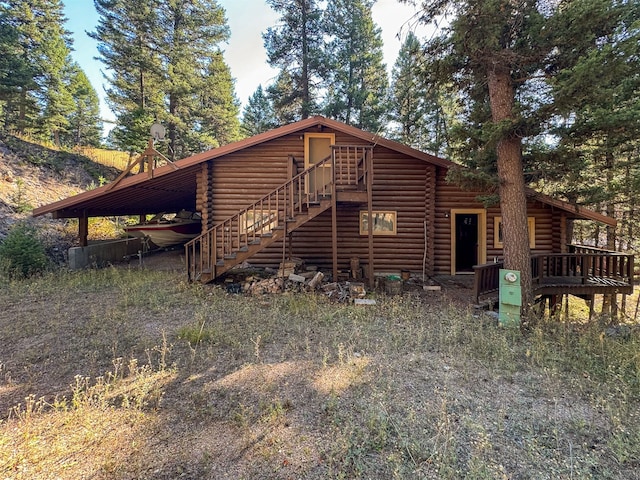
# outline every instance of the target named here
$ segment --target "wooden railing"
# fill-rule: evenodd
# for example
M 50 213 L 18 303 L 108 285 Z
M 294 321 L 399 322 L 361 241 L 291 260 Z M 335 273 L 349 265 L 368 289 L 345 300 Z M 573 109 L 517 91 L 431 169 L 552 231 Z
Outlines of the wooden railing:
M 616 254 L 620 253 L 613 250 L 609 250 L 591 246 L 574 244 L 567 244 L 568 253 L 594 253 L 599 254 L 604 253 Z
M 611 252 L 603 252 L 599 253 L 538 254 L 532 256 L 532 281 L 534 285 L 541 284 L 551 278 L 575 278 L 585 285 L 589 280 L 610 279 L 627 283 L 631 283 L 633 278 L 633 269 L 634 259 L 633 255 Z
M 217 263 L 231 256 L 236 252 L 259 240 L 260 237 L 271 235 L 273 230 L 283 227 L 287 221 L 306 210 L 311 203 L 315 203 L 324 197 L 331 197 L 333 190 L 333 181 L 319 182 L 316 175 L 323 172 L 326 166 L 332 163 L 332 157 L 328 157 L 297 175 L 251 205 L 213 227 L 202 235 L 192 240 L 185 245 L 186 260 L 189 280 L 195 280 L 200 272 L 213 272 Z
M 477 304 L 481 295 L 488 295 L 498 291 L 499 287 L 499 270 L 505 267 L 503 262 L 494 262 L 485 264 L 473 266 L 474 274 L 473 298 Z
M 334 170 L 335 183 L 338 188 L 351 188 L 361 190 L 365 189 L 367 184 L 367 176 L 372 174 L 372 162 L 373 146 L 347 145 L 332 145 L 332 152 L 334 159 Z
M 594 285 L 608 285 L 612 282 L 628 285 L 633 285 L 634 256 L 629 254 L 599 250 L 588 247 L 576 246 L 576 253 L 556 254 L 537 254 L 531 256 L 532 283 L 534 290 L 545 285 L 577 285 L 590 283 Z M 474 284 L 473 297 L 477 303 L 481 296 L 496 293 L 499 288 L 499 270 L 504 267 L 503 261 L 474 266 Z

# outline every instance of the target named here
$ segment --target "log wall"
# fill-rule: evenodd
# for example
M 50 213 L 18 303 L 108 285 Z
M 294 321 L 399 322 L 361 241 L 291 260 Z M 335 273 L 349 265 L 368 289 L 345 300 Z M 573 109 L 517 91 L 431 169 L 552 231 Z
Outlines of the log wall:
M 373 197 L 373 210 L 397 211 L 397 236 L 374 236 L 374 264 L 376 272 L 397 273 L 408 269 L 414 273 L 449 274 L 451 270 L 451 220 L 449 214 L 452 209 L 471 208 L 484 208 L 476 199 L 477 193 L 464 191 L 445 182 L 446 169 L 378 145 L 374 150 Z M 295 160 L 293 174 L 304 171 L 304 132 L 298 132 L 229 155 L 206 163 L 199 175 L 197 199 L 199 211 L 203 212 L 203 223 L 210 227 L 226 219 L 270 192 L 286 181 L 291 175 L 291 155 Z M 288 255 L 302 258 L 307 263 L 326 269 L 332 268 L 331 234 L 332 230 L 331 212 L 327 211 L 289 235 L 286 244 L 279 242 L 252 258 L 251 263 L 262 266 L 276 266 Z M 359 234 L 359 211 L 368 209 L 366 204 L 338 203 L 337 225 L 338 239 L 338 269 L 349 271 L 352 257 L 357 257 L 364 269 L 368 260 L 368 236 Z M 536 253 L 552 252 L 559 248 L 561 232 L 558 215 L 553 216 L 549 207 L 538 202 L 529 204 L 529 215 L 536 217 Z M 502 258 L 502 249 L 494 247 L 494 217 L 501 215 L 497 206 L 486 210 L 486 235 L 487 259 Z M 370 145 L 366 141 L 324 128 L 323 132 L 335 133 L 337 145 Z M 318 129 L 314 128 L 307 131 L 317 133 Z
M 436 231 L 434 237 L 435 263 L 435 273 L 450 274 L 451 270 L 451 251 L 452 237 L 450 211 L 456 209 L 480 209 L 486 211 L 486 261 L 503 260 L 503 249 L 495 245 L 494 238 L 494 219 L 501 216 L 499 205 L 486 208 L 477 200 L 478 192 L 464 191 L 458 187 L 446 182 L 446 169 L 438 168 L 436 195 Z M 560 212 L 554 212 L 551 207 L 538 201 L 528 201 L 527 205 L 528 217 L 535 217 L 535 246 L 531 253 L 561 253 L 561 245 L 562 223 L 566 220 Z

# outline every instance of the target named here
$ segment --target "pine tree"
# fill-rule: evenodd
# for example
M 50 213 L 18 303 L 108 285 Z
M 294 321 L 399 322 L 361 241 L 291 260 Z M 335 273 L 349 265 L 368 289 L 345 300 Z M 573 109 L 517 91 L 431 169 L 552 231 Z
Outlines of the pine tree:
M 47 0 L 42 3 L 41 17 L 38 24 L 42 35 L 42 42 L 36 52 L 42 74 L 40 80 L 39 99 L 41 115 L 39 121 L 39 129 L 43 137 L 53 140 L 54 144 L 60 146 L 60 137 L 69 127 L 68 117 L 74 108 L 74 101 L 65 81 L 65 75 L 70 70 L 72 61 L 70 55 L 71 40 L 70 33 L 64 27 L 64 19 L 62 0 Z
M 73 63 L 67 74 L 67 87 L 73 99 L 74 104 L 74 108 L 67 118 L 69 125 L 68 131 L 62 137 L 62 143 L 67 146 L 84 145 L 98 147 L 101 143 L 101 135 L 103 126 L 100 117 L 100 108 L 98 95 L 84 72 L 77 63 Z
M 460 99 L 464 107 L 464 127 L 457 130 L 457 140 L 470 164 L 486 176 L 493 178 L 500 195 L 504 232 L 505 267 L 521 271 L 525 306 L 531 299 L 531 277 L 526 215 L 525 166 L 552 165 L 543 158 L 554 158 L 557 171 L 574 169 L 573 164 L 541 147 L 548 132 L 547 127 L 560 119 L 560 115 L 567 114 L 570 120 L 575 114 L 575 95 L 553 95 L 553 82 L 579 63 L 579 59 L 592 50 L 600 42 L 606 42 L 606 32 L 614 31 L 631 2 L 608 2 L 604 0 L 572 0 L 551 4 L 528 0 L 443 0 L 424 10 L 423 17 L 435 20 L 446 11 L 454 11 L 455 15 L 448 27 L 432 38 L 426 50 L 437 58 L 435 64 L 441 86 L 453 82 L 461 94 Z M 597 13 L 603 4 L 608 4 L 603 15 Z
M 300 120 L 302 117 L 302 97 L 299 90 L 295 89 L 295 82 L 290 72 L 286 70 L 281 70 L 277 76 L 274 82 L 267 87 L 267 97 L 272 107 L 277 124 L 284 125 Z
M 26 20 L 21 19 L 19 5 L 15 3 L 0 2 L 0 105 L 2 109 L 2 123 L 5 128 L 15 128 L 19 130 L 24 130 L 27 107 L 35 107 L 35 101 L 27 103 L 31 92 L 37 88 L 35 78 L 37 71 L 29 58 L 30 39 L 24 32 Z
M 155 46 L 157 37 L 156 28 L 158 21 L 156 10 L 159 6 L 159 1 L 94 0 L 94 4 L 99 16 L 98 24 L 90 36 L 98 41 L 99 58 L 105 65 L 110 75 L 105 77 L 110 87 L 106 90 L 107 102 L 117 119 L 117 125 L 112 131 L 112 136 L 121 149 L 139 152 L 145 148 L 149 137 L 149 129 L 164 110 L 164 96 L 161 89 L 162 73 L 162 62 Z
M 280 71 L 277 81 L 268 89 L 279 121 L 283 123 L 306 118 L 318 112 L 318 99 L 320 82 L 323 77 L 323 57 L 322 52 L 324 35 L 321 19 L 322 13 L 315 0 L 266 0 L 272 9 L 281 15 L 280 26 L 269 28 L 263 35 L 269 65 Z
M 204 86 L 199 93 L 200 97 L 200 106 L 197 112 L 201 125 L 200 133 L 206 137 L 206 145 L 201 146 L 200 150 L 227 144 L 240 139 L 239 103 L 234 92 L 234 83 L 229 66 L 225 63 L 222 53 L 219 52 L 212 57 L 207 69 Z
M 571 4 L 565 13 L 585 25 L 597 25 L 597 29 L 591 30 L 591 38 L 583 38 L 577 50 L 569 35 L 579 33 L 571 30 L 576 21 L 563 26 L 567 35 L 557 54 L 557 63 L 563 67 L 551 84 L 559 115 L 572 121 L 559 123 L 554 132 L 560 139 L 556 155 L 575 156 L 585 167 L 573 172 L 573 181 L 559 183 L 556 188 L 591 206 L 601 205 L 604 212 L 611 216 L 617 216 L 621 197 L 631 180 L 622 178 L 633 171 L 628 166 L 628 154 L 635 150 L 640 133 L 640 101 L 636 93 L 640 90 L 640 29 L 632 19 L 640 18 L 640 4 L 616 4 L 606 0 L 593 0 L 586 5 Z M 605 247 L 615 249 L 616 233 L 613 227 L 607 227 Z
M 263 90 L 262 85 L 259 85 L 255 92 L 249 97 L 248 102 L 243 111 L 241 129 L 242 133 L 246 136 L 253 136 L 271 129 L 277 127 L 275 116 L 271 102 Z
M 205 87 L 211 64 L 219 60 L 219 49 L 217 45 L 228 38 L 229 34 L 224 11 L 215 0 L 162 0 L 158 16 L 159 21 L 158 30 L 163 33 L 157 44 L 165 67 L 163 88 L 166 94 L 167 115 L 160 118 L 166 120 L 169 143 L 169 154 L 172 159 L 183 157 L 196 151 L 193 145 L 198 143 L 198 129 L 194 121 L 197 117 L 197 111 L 201 106 L 197 99 L 196 92 Z M 230 75 L 226 81 L 233 87 Z M 232 95 L 229 100 L 232 105 L 234 100 Z M 209 77 L 209 81 L 218 81 Z
M 455 80 L 457 86 L 463 93 L 467 111 L 469 129 L 465 132 L 467 148 L 474 144 L 480 145 L 475 159 L 476 165 L 493 165 L 492 169 L 498 179 L 503 224 L 505 268 L 520 270 L 525 310 L 531 302 L 532 285 L 522 153 L 523 113 L 516 101 L 518 91 L 523 89 L 526 79 L 542 68 L 542 62 L 549 52 L 549 47 L 543 36 L 544 18 L 537 9 L 535 0 L 493 0 L 489 2 L 482 0 L 445 0 L 425 9 L 424 17 L 434 20 L 449 10 L 457 12 L 448 28 L 433 38 L 428 47 L 431 53 L 439 57 L 443 76 L 441 82 Z M 469 147 L 468 152 L 474 157 Z
M 390 90 L 389 113 L 388 118 L 391 124 L 390 131 L 391 137 L 400 142 L 418 149 L 442 155 L 447 147 L 447 120 L 445 100 L 440 93 L 442 89 L 434 82 L 430 82 L 428 73 L 429 63 L 423 56 L 420 42 L 415 34 L 410 31 L 407 35 L 401 47 L 392 71 L 392 78 Z
M 168 142 L 164 147 L 168 157 L 174 159 L 189 155 L 209 146 L 223 144 L 238 136 L 238 120 L 231 120 L 238 111 L 237 101 L 233 93 L 233 81 L 224 62 L 218 45 L 228 38 L 229 33 L 223 9 L 213 0 L 147 0 L 136 2 L 121 0 L 94 0 L 102 19 L 93 35 L 98 41 L 101 58 L 113 73 L 108 94 L 110 104 L 118 119 L 115 135 L 121 145 L 138 150 L 145 147 L 151 123 L 160 121 L 167 126 Z
M 372 20 L 371 9 L 376 0 L 335 0 L 329 3 L 324 17 L 325 29 L 330 38 L 324 60 L 327 65 L 327 97 L 324 111 L 327 116 L 369 131 L 378 132 L 383 126 L 387 107 L 386 103 L 388 83 L 386 67 L 383 61 L 381 30 Z
M 71 41 L 68 33 L 63 27 L 64 19 L 60 0 L 14 0 L 0 2 L 0 18 L 2 22 L 0 42 L 0 49 L 8 54 L 0 62 L 0 98 L 3 102 L 5 126 L 21 132 L 29 131 L 35 133 L 39 123 L 42 132 L 51 134 L 64 125 L 64 113 L 69 105 L 69 98 L 59 81 L 68 60 L 69 48 Z

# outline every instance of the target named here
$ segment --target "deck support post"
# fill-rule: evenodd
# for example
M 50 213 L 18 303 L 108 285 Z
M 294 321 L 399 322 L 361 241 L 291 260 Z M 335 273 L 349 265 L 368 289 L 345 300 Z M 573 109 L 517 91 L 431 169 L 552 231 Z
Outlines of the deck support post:
M 331 227 L 332 235 L 332 268 L 333 282 L 338 282 L 338 253 L 337 230 L 337 202 L 336 159 L 336 152 L 333 147 L 331 150 L 331 215 L 332 229 Z
M 88 218 L 85 211 L 82 216 L 78 218 L 78 232 L 80 247 L 84 247 L 88 245 Z
M 589 314 L 588 321 L 590 322 L 592 319 L 594 314 L 595 308 L 595 296 L 593 293 L 590 298 L 589 305 Z
M 368 270 L 369 288 L 373 290 L 375 287 L 375 281 L 374 274 L 375 270 L 374 265 L 374 255 L 373 232 L 373 219 L 372 204 L 373 192 L 372 194 L 373 186 L 373 162 L 372 154 L 367 156 L 368 168 L 368 172 L 366 180 L 367 194 L 368 224 Z

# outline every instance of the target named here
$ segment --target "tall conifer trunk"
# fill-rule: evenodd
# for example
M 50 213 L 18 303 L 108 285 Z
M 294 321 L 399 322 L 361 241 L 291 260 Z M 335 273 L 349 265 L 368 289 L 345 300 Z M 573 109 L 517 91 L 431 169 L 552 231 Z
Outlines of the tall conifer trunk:
M 525 188 L 522 159 L 521 140 L 512 133 L 501 135 L 497 145 L 497 168 L 500 185 L 501 214 L 503 223 L 505 268 L 521 271 L 521 280 L 523 299 L 523 309 L 525 313 L 532 302 L 532 285 Z M 515 97 L 514 88 L 508 68 L 498 65 L 492 65 L 488 72 L 488 83 L 490 102 L 493 122 L 498 125 L 503 124 L 507 126 L 515 117 L 514 107 Z

